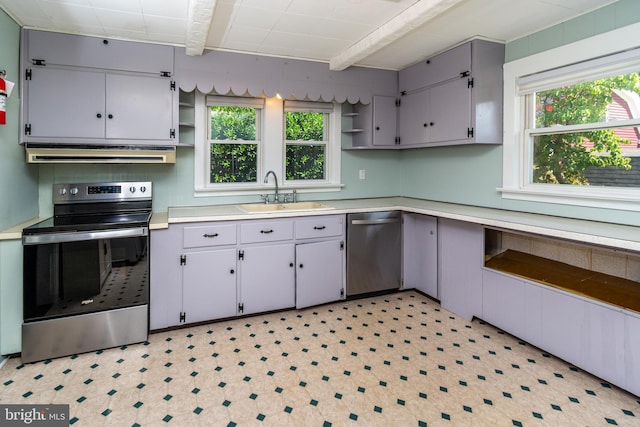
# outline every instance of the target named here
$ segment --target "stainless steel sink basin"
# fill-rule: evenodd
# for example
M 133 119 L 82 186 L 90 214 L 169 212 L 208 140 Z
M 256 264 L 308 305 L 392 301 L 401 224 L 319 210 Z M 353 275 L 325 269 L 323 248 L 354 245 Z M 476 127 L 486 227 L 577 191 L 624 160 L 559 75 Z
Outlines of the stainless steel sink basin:
M 317 202 L 295 202 L 293 203 L 283 203 L 271 204 L 259 203 L 238 205 L 237 207 L 245 213 L 259 213 L 282 212 L 296 212 L 305 211 L 328 210 L 334 209 L 333 207 Z

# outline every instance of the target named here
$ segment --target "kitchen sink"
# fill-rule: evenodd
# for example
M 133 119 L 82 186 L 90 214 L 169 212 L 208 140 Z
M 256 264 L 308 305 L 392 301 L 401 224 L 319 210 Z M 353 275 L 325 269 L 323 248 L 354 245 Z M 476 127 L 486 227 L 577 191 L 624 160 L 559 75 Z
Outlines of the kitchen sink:
M 279 203 L 271 204 L 259 203 L 238 205 L 237 207 L 245 213 L 259 213 L 282 212 L 296 212 L 305 211 L 328 210 L 334 209 L 333 207 L 317 202 L 293 202 L 291 203 Z

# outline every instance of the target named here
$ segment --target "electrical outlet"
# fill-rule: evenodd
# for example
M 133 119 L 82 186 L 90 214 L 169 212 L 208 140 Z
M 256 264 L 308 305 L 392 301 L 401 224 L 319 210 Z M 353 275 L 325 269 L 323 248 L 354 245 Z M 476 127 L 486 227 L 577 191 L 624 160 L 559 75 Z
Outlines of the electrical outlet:
M 365 178 L 365 171 L 366 170 L 363 169 L 359 170 L 359 178 L 360 180 L 364 180 Z

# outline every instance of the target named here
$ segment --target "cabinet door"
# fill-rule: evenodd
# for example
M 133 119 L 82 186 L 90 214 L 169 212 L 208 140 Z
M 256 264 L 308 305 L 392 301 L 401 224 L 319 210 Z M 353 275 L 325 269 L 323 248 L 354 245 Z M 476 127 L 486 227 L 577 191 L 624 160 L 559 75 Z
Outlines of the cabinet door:
M 73 70 L 65 70 L 48 67 L 33 67 L 31 80 L 25 81 L 26 91 L 26 97 L 24 101 L 27 105 L 24 123 L 31 125 L 31 137 L 50 137 L 69 138 L 70 140 L 86 138 L 104 138 L 105 108 L 105 75 L 101 73 Z
M 236 249 L 225 249 L 190 253 L 186 254 L 186 263 L 183 267 L 183 309 L 187 323 L 191 323 L 232 316 L 236 315 Z
M 106 78 L 107 82 L 107 112 L 106 138 L 111 139 L 164 140 L 171 140 L 170 132 L 173 127 L 173 98 L 174 92 L 170 86 L 171 81 L 167 78 L 142 76 L 108 74 Z
M 242 248 L 243 258 L 240 262 L 240 302 L 243 306 L 242 314 L 247 314 L 287 308 L 295 306 L 295 244 L 288 244 L 257 246 Z
M 637 338 L 640 330 L 640 315 L 629 313 L 625 313 L 625 355 L 626 377 L 626 389 L 636 395 L 640 396 L 640 340 Z
M 621 387 L 625 387 L 626 378 L 624 334 L 625 330 L 625 315 L 618 309 L 586 301 L 585 308 L 588 330 L 585 335 L 586 343 L 583 358 L 582 367 L 591 373 Z
M 403 146 L 417 145 L 427 143 L 430 139 L 429 115 L 430 95 L 430 90 L 424 90 L 405 95 L 400 98 L 399 127 L 400 144 Z
M 482 315 L 482 273 L 484 249 L 484 230 L 482 225 L 460 221 L 438 218 L 438 233 L 439 241 L 438 256 L 440 269 L 439 274 L 439 293 L 442 307 L 455 313 L 467 320 L 471 320 L 474 315 Z
M 588 331 L 585 310 L 585 302 L 581 299 L 550 289 L 542 289 L 542 314 L 543 348 L 551 353 L 581 367 L 584 358 L 586 335 Z
M 181 238 L 181 228 L 173 226 L 166 229 L 154 230 L 150 231 L 150 301 L 149 306 L 150 330 L 161 329 L 178 325 L 180 321 L 180 313 L 182 309 L 182 268 L 180 264 Z
M 164 45 L 124 41 L 101 38 L 34 30 L 24 30 L 28 54 L 27 60 L 30 64 L 32 59 L 44 60 L 48 66 L 50 64 L 142 72 L 150 72 L 158 74 L 162 71 L 173 72 L 173 47 Z
M 424 215 L 404 213 L 403 218 L 403 289 L 415 288 L 434 298 L 438 299 L 438 288 L 437 283 L 438 271 L 437 248 L 437 218 Z
M 388 96 L 373 96 L 373 130 L 372 132 L 373 138 L 372 142 L 374 146 L 391 146 L 395 145 L 396 133 L 396 119 L 397 115 L 396 98 Z
M 296 245 L 296 307 L 301 308 L 339 300 L 343 293 L 343 279 L 344 251 L 341 247 L 341 240 L 329 241 Z
M 399 72 L 399 87 L 400 91 L 410 91 L 440 83 L 444 81 L 458 77 L 462 73 L 471 71 L 471 42 L 469 42 L 457 47 L 442 53 L 404 69 Z
M 486 321 L 501 329 L 519 337 L 523 337 L 525 329 L 525 296 L 524 283 L 514 277 L 487 269 L 483 269 L 482 318 Z
M 470 139 L 469 130 L 472 126 L 471 113 L 471 98 L 472 90 L 469 86 L 467 78 L 463 78 L 454 80 L 450 82 L 433 87 L 430 91 L 429 110 L 430 136 L 429 142 L 434 143 L 452 141 L 466 140 Z

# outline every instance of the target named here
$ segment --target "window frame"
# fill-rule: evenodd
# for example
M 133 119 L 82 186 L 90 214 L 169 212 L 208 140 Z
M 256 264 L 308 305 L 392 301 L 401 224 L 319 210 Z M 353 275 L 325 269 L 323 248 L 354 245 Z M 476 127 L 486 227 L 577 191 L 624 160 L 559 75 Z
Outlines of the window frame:
M 531 171 L 530 162 L 531 151 L 530 136 L 542 129 L 529 128 L 527 111 L 533 109 L 531 97 L 527 98 L 526 94 L 553 84 L 581 81 L 614 70 L 640 71 L 640 46 L 635 35 L 640 31 L 640 24 L 635 24 L 606 33 L 532 55 L 506 63 L 504 67 L 504 132 L 503 155 L 503 186 L 497 189 L 502 194 L 502 198 L 534 202 L 553 203 L 608 209 L 639 211 L 640 189 L 616 187 L 596 187 L 535 183 L 530 182 Z M 634 69 L 622 66 L 625 62 L 629 63 Z M 626 124 L 638 125 L 635 119 Z M 625 124 L 619 120 L 614 127 Z M 606 127 L 613 127 L 610 122 Z
M 301 101 L 295 101 L 285 100 L 283 107 L 283 170 L 282 172 L 283 180 L 286 184 L 297 185 L 306 185 L 316 183 L 323 183 L 328 181 L 330 176 L 330 166 L 332 162 L 329 160 L 331 143 L 332 114 L 334 113 L 334 107 L 332 103 Z M 324 171 L 324 178 L 319 180 L 290 180 L 286 178 L 286 166 L 287 146 L 294 146 L 317 145 L 323 145 L 325 148 Z M 323 141 L 311 140 L 307 141 L 301 140 L 290 140 L 286 139 L 286 112 L 310 112 L 321 113 L 324 115 L 323 126 Z
M 329 116 L 326 124 L 328 137 L 325 159 L 326 176 L 324 180 L 286 180 L 285 170 L 286 166 L 285 159 L 286 153 L 284 101 L 278 97 L 268 98 L 249 98 L 211 94 L 207 95 L 197 92 L 195 99 L 195 109 L 194 182 L 194 197 L 205 197 L 216 195 L 232 196 L 259 195 L 273 192 L 273 181 L 265 184 L 262 179 L 267 170 L 276 171 L 281 190 L 286 191 L 296 189 L 298 193 L 338 191 L 344 186 L 341 182 L 341 104 L 336 102 L 288 101 L 311 108 L 316 104 L 328 112 Z M 233 105 L 244 106 L 241 100 L 258 100 L 264 103 L 260 121 L 260 143 L 258 147 L 257 183 L 209 183 L 207 152 L 210 130 L 210 125 L 208 121 L 208 106 L 214 99 L 229 102 L 236 100 L 241 103 Z M 218 105 L 229 105 L 220 102 Z M 327 110 L 330 105 L 331 111 Z

